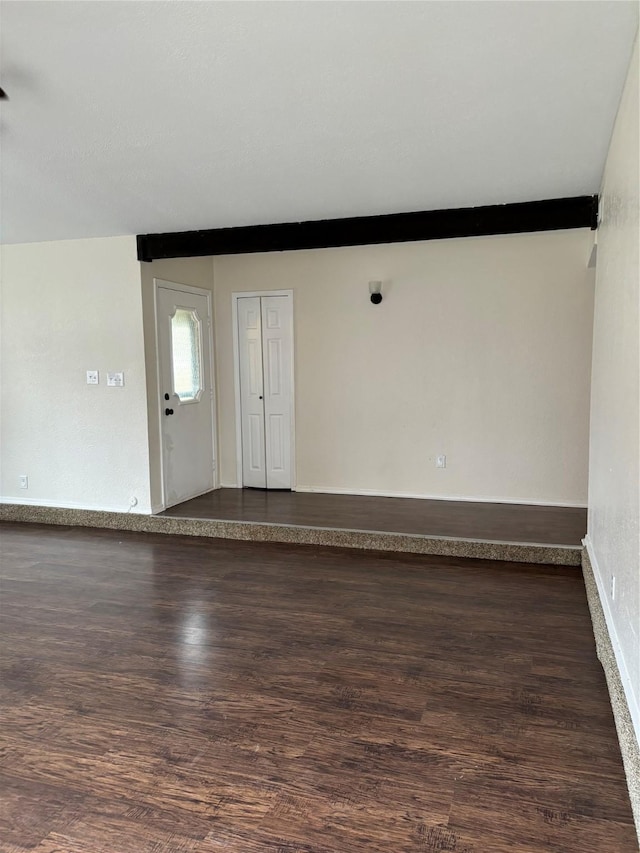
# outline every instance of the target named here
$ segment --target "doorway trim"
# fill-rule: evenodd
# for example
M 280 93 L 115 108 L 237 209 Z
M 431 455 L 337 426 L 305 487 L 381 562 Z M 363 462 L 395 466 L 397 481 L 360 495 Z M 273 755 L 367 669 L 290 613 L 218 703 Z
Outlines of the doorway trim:
M 292 317 L 292 324 L 291 373 L 290 379 L 291 395 L 290 418 L 290 449 L 291 491 L 296 491 L 295 439 L 295 314 L 294 291 L 289 288 L 279 290 L 243 291 L 232 293 L 232 323 L 233 345 L 234 380 L 236 457 L 236 488 L 243 488 L 242 439 L 242 422 L 240 384 L 240 370 L 238 320 L 238 300 L 242 298 L 279 296 L 285 296 L 291 299 Z
M 210 359 L 211 393 L 212 434 L 211 439 L 211 462 L 213 469 L 213 489 L 219 489 L 218 436 L 216 401 L 217 389 L 215 371 L 215 365 L 213 323 L 213 305 L 212 294 L 210 290 L 154 277 L 153 282 L 154 340 L 155 352 L 156 384 L 156 403 L 154 407 L 157 416 L 158 454 L 160 476 L 161 498 L 161 507 L 152 509 L 154 513 L 161 512 L 167 509 L 165 470 L 163 455 L 163 447 L 162 388 L 160 364 L 158 292 L 161 287 L 168 288 L 172 290 L 204 296 L 207 300 L 209 348 Z

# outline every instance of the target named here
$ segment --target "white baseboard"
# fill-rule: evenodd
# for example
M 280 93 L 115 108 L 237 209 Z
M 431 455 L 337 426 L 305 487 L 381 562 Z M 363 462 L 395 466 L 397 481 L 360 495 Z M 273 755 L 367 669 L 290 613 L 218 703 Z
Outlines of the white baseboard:
M 604 616 L 620 677 L 630 715 L 638 743 L 640 743 L 640 707 L 638 699 L 635 694 L 633 686 L 618 637 L 606 592 L 606 587 L 590 537 L 588 534 L 583 541 L 590 560 Z
M 66 501 L 6 496 L 0 496 L 0 504 L 8 504 L 24 506 L 38 506 L 62 509 L 74 509 L 92 511 L 124 513 L 147 515 L 151 513 L 151 509 L 145 509 L 139 506 L 132 508 L 128 506 L 109 506 L 97 504 L 88 504 Z
M 312 487 L 298 485 L 294 491 L 308 493 L 336 494 L 401 498 L 463 502 L 498 503 L 518 505 L 530 505 L 587 509 L 587 503 L 572 503 L 536 500 L 521 498 L 512 498 L 489 496 L 468 496 L 442 495 L 374 490 L 370 489 L 356 489 L 332 487 Z

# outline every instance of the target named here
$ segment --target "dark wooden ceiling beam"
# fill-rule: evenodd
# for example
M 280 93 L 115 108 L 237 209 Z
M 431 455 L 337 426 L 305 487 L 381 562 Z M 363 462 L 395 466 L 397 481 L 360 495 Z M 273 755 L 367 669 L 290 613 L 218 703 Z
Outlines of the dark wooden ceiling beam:
M 142 261 L 170 258 L 281 251 L 403 242 L 583 228 L 597 228 L 598 195 L 583 196 L 498 205 L 322 220 L 143 235 L 137 236 L 138 258 Z

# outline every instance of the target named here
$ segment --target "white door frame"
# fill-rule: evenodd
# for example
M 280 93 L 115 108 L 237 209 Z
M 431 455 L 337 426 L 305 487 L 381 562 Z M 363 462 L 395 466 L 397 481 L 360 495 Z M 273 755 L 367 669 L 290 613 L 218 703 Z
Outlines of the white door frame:
M 240 379 L 239 337 L 238 332 L 238 299 L 253 297 L 284 296 L 291 298 L 292 318 L 291 355 L 291 375 L 290 379 L 291 397 L 290 416 L 291 490 L 296 491 L 295 440 L 295 384 L 294 380 L 295 344 L 294 293 L 293 289 L 279 290 L 245 291 L 232 293 L 232 321 L 233 343 L 234 376 L 235 412 L 236 457 L 236 483 L 238 488 L 243 488 L 242 437 Z
M 180 292 L 190 293 L 206 297 L 209 321 L 208 326 L 210 360 L 211 392 L 211 407 L 213 432 L 211 445 L 214 480 L 214 489 L 219 489 L 218 454 L 218 434 L 216 414 L 216 386 L 214 366 L 213 309 L 212 295 L 211 291 L 206 289 L 182 284 L 159 278 L 153 277 L 153 284 L 156 376 L 156 404 L 159 446 L 159 456 L 162 505 L 160 511 L 167 509 L 165 475 L 163 453 L 163 432 L 162 399 L 163 391 L 161 379 L 159 337 L 158 293 L 160 286 Z

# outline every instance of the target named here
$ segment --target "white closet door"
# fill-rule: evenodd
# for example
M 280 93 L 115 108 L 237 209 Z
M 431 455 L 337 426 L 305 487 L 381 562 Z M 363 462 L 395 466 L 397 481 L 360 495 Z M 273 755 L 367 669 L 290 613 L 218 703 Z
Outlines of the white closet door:
M 266 474 L 267 489 L 291 489 L 291 449 L 292 351 L 292 299 L 286 296 L 261 296 L 262 341 Z
M 238 299 L 238 331 L 240 379 L 242 454 L 243 486 L 262 488 L 267 488 L 267 479 L 265 455 L 265 421 L 263 385 L 262 324 L 260 297 L 247 297 Z

